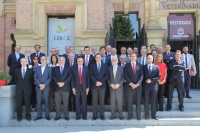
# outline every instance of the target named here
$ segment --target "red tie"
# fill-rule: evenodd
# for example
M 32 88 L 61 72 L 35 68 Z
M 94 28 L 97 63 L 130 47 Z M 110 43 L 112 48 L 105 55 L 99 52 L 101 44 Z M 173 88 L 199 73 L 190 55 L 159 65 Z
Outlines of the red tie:
M 135 72 L 135 67 L 133 62 L 132 66 L 132 70 L 134 74 Z
M 78 70 L 79 76 L 79 84 L 82 84 L 82 78 L 81 67 L 79 67 L 79 72 Z

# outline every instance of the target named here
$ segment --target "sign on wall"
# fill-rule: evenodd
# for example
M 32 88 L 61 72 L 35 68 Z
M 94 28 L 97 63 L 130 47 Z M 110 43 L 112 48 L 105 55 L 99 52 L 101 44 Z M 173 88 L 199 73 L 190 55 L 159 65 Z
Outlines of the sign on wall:
M 200 0 L 160 0 L 160 9 L 166 10 L 169 9 L 200 9 Z
M 70 18 L 63 19 L 53 18 L 49 18 L 48 25 L 48 55 L 50 55 L 50 49 L 53 48 L 59 47 L 60 49 L 60 55 L 66 53 L 65 50 L 65 46 L 74 46 L 75 44 L 75 19 L 70 17 Z
M 194 24 L 193 15 L 191 14 L 183 14 L 179 15 L 175 14 L 170 14 L 168 17 L 168 22 L 169 28 L 168 26 L 168 31 L 170 35 L 170 40 L 179 40 L 186 39 L 184 40 L 189 39 L 194 39 Z

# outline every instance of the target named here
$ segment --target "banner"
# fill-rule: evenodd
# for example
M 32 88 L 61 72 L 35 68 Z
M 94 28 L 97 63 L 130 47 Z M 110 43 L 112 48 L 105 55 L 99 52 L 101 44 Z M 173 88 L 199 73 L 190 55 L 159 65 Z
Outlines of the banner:
M 191 14 L 183 14 L 179 15 L 175 14 L 170 14 L 168 17 L 168 26 L 169 24 L 168 30 L 169 28 L 168 32 L 170 32 L 170 40 L 183 40 L 194 39 L 194 24 L 193 15 Z
M 50 55 L 50 49 L 53 48 L 59 47 L 60 48 L 60 52 L 59 54 L 61 55 L 65 53 L 66 53 L 65 48 L 65 46 L 74 46 L 75 44 L 75 19 L 70 17 L 70 18 L 63 19 L 53 18 L 49 18 L 48 25 L 48 55 Z

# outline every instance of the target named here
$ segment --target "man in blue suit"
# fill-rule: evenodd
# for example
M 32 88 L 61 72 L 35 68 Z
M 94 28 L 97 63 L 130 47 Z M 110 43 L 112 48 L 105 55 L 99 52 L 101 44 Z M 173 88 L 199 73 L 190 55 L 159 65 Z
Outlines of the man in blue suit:
M 34 79 L 36 83 L 36 89 L 35 87 L 36 91 L 37 101 L 37 106 L 38 116 L 33 120 L 37 120 L 42 119 L 42 94 L 44 95 L 45 107 L 45 115 L 47 120 L 51 120 L 49 116 L 50 111 L 49 110 L 49 99 L 50 87 L 50 83 L 52 79 L 52 71 L 51 66 L 50 68 L 47 64 L 46 66 L 47 58 L 44 56 L 42 56 L 41 59 L 41 66 L 36 67 L 35 70 L 34 75 Z
M 150 97 L 151 111 L 151 117 L 156 120 L 158 120 L 156 116 L 156 102 L 157 96 L 158 86 L 157 82 L 160 76 L 160 71 L 158 66 L 153 64 L 153 57 L 152 55 L 148 55 L 147 61 L 149 62 L 147 64 L 143 66 L 144 77 L 143 82 L 144 98 L 145 117 L 145 119 L 149 119 L 149 99 Z
M 87 96 L 89 92 L 90 84 L 89 72 L 89 68 L 85 66 L 83 66 L 83 59 L 82 57 L 78 57 L 77 62 L 78 65 L 75 65 L 72 69 L 73 76 L 72 81 L 73 94 L 75 95 L 76 99 L 76 120 L 79 120 L 80 118 L 81 112 L 82 114 L 83 120 L 87 120 Z
M 142 90 L 143 72 L 142 66 L 141 64 L 137 62 L 137 55 L 134 53 L 133 52 L 130 56 L 131 62 L 126 64 L 124 70 L 124 74 L 126 81 L 126 92 L 128 108 L 128 120 L 131 120 L 132 118 L 132 105 L 133 99 L 135 96 L 136 106 L 136 116 L 137 120 L 141 120 L 141 104 Z
M 105 47 L 103 46 L 101 46 L 99 50 L 102 57 L 102 61 L 101 62 L 105 64 L 107 67 L 110 65 L 110 60 L 111 62 L 110 57 L 110 56 L 105 54 L 106 52 Z
M 56 85 L 54 92 L 55 96 L 56 110 L 56 116 L 54 120 L 56 121 L 60 119 L 61 113 L 61 103 L 63 100 L 63 111 L 65 116 L 65 120 L 69 120 L 69 113 L 68 104 L 70 88 L 71 78 L 72 80 L 72 75 L 70 67 L 65 66 L 65 58 L 63 57 L 59 57 L 58 64 L 59 62 L 59 66 L 55 67 L 53 70 L 53 80 Z
M 108 77 L 107 69 L 108 69 L 107 65 L 106 65 L 101 62 L 102 58 L 101 54 L 97 53 L 95 57 L 96 63 L 91 64 L 90 69 L 90 76 L 91 82 L 90 86 L 92 93 L 92 98 L 93 112 L 93 116 L 92 120 L 96 120 L 98 116 L 98 99 L 99 101 L 99 106 L 100 116 L 101 120 L 105 120 L 104 114 L 105 106 L 104 102 L 105 94 L 107 86 L 106 81 Z
M 42 56 L 45 56 L 45 54 L 41 52 L 40 53 L 41 46 L 38 44 L 37 43 L 34 47 L 36 52 L 31 54 L 31 59 L 33 56 L 37 56 L 39 60 L 38 61 L 39 64 L 41 64 L 40 59 Z
M 21 48 L 19 45 L 16 45 L 14 49 L 16 51 L 12 53 L 8 56 L 7 64 L 10 69 L 9 72 L 10 76 L 11 74 L 12 79 L 9 84 L 15 84 L 15 71 L 16 69 L 21 67 L 20 63 L 20 59 L 25 57 L 24 56 L 24 55 L 20 53 L 19 52 Z

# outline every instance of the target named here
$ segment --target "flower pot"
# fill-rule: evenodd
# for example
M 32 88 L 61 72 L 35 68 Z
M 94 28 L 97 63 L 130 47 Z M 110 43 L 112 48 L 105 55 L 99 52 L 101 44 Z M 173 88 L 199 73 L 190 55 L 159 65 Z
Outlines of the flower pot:
M 0 80 L 0 86 L 5 86 L 7 84 L 7 80 Z

